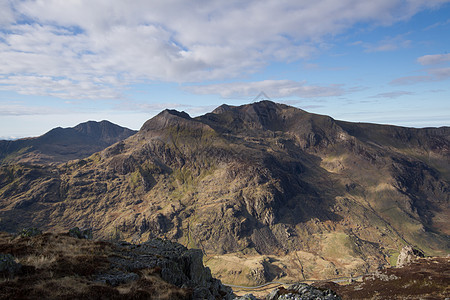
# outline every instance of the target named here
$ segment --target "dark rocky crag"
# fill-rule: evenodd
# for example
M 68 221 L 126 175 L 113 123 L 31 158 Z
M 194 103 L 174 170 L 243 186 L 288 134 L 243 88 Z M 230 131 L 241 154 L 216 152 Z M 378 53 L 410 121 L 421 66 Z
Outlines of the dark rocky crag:
M 288 106 L 267 101 L 236 107 L 223 105 L 211 113 L 195 118 L 181 112 L 166 110 L 145 123 L 138 133 L 89 157 L 56 166 L 11 164 L 0 169 L 0 230 L 13 231 L 25 226 L 35 226 L 51 230 L 66 230 L 74 226 L 94 228 L 96 237 L 124 239 L 137 242 L 156 237 L 163 237 L 202 250 L 213 273 L 226 282 L 251 285 L 276 279 L 295 281 L 301 279 L 326 278 L 365 273 L 395 262 L 400 249 L 406 244 L 416 245 L 428 254 L 445 255 L 449 249 L 449 229 L 450 133 L 449 127 L 417 129 L 382 125 L 343 122 Z

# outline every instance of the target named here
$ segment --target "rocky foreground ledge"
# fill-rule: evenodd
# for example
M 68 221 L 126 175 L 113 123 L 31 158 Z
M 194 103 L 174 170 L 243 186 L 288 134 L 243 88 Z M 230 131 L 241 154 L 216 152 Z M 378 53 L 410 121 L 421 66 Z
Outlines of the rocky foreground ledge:
M 235 299 L 231 289 L 225 286 L 218 280 L 212 277 L 209 269 L 203 266 L 201 250 L 187 248 L 177 243 L 156 239 L 137 245 L 121 242 L 94 241 L 82 238 L 76 234 L 58 234 L 34 232 L 28 236 L 14 236 L 0 232 L 0 299 Z
M 311 285 L 299 283 L 277 288 L 258 298 L 250 294 L 238 298 L 230 288 L 211 276 L 210 268 L 204 267 L 202 251 L 195 249 L 188 249 L 180 244 L 160 239 L 153 239 L 141 244 L 133 244 L 122 242 L 92 241 L 90 232 L 77 230 L 64 234 L 42 233 L 36 230 L 26 231 L 16 236 L 0 232 L 0 299 L 175 299 L 236 299 L 243 300 L 264 299 L 269 300 L 300 299 L 304 300 L 337 299 L 444 299 L 450 296 L 450 288 L 448 284 L 450 276 L 450 258 L 429 258 L 405 256 L 405 263 L 403 267 L 384 270 L 364 277 L 363 281 L 345 285 L 321 282 Z
M 197 249 L 188 249 L 180 244 L 160 239 L 153 239 L 141 244 L 133 244 L 122 242 L 93 241 L 91 230 L 82 231 L 76 228 L 64 234 L 43 233 L 35 229 L 29 229 L 15 235 L 0 232 L 0 299 L 175 299 L 257 299 L 253 296 L 237 297 L 230 288 L 211 276 L 210 269 L 203 265 L 203 253 Z M 329 298 L 317 297 L 322 290 L 305 285 L 290 291 L 297 295 L 304 295 L 303 299 L 341 299 L 338 297 Z M 285 288 L 271 294 L 270 299 L 298 299 L 296 298 L 286 298 L 288 292 Z M 305 298 L 308 294 L 312 297 Z

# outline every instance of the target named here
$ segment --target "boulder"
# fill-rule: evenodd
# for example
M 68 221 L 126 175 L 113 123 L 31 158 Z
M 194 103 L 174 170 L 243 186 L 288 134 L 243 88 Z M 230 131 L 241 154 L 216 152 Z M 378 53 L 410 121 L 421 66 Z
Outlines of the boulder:
M 42 234 L 42 231 L 37 228 L 33 227 L 29 227 L 31 228 L 23 228 L 17 235 L 17 236 L 24 237 L 31 237 L 36 236 Z
M 193 299 L 233 299 L 233 293 L 231 288 L 225 286 L 218 280 L 212 277 L 210 269 L 203 266 L 203 255 L 201 250 L 195 249 L 188 249 L 180 244 L 166 240 L 158 239 L 151 239 L 146 242 L 141 244 L 133 244 L 125 242 L 115 243 L 117 255 L 109 256 L 110 268 L 97 276 L 95 281 L 106 283 L 114 286 L 131 281 L 139 279 L 139 271 L 147 269 L 154 270 L 163 280 L 176 286 L 192 290 Z
M 245 294 L 244 296 L 238 297 L 233 300 L 257 300 L 257 299 L 254 295 L 250 294 Z
M 408 245 L 404 247 L 403 247 L 399 255 L 397 260 L 396 267 L 401 267 L 405 266 L 409 264 L 415 260 L 420 257 L 424 257 L 425 256 L 423 252 L 421 250 L 413 248 L 412 246 Z
M 302 283 L 297 283 L 291 285 L 286 288 L 281 287 L 274 290 L 268 295 L 266 296 L 266 300 L 330 300 L 334 299 L 337 300 L 342 298 L 331 290 L 318 288 Z
M 82 230 L 77 227 L 73 227 L 75 228 L 71 228 L 68 233 L 71 237 L 82 239 L 92 239 L 93 237 L 92 229 L 88 228 L 89 229 L 84 229 Z

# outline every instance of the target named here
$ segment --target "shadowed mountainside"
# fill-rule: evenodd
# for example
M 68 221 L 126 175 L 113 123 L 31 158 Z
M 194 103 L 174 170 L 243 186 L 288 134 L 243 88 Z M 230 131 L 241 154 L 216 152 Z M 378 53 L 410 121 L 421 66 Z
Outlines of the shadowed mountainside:
M 418 129 L 381 125 L 343 122 L 285 105 L 264 101 L 237 107 L 222 105 L 211 113 L 195 118 L 181 112 L 166 110 L 146 122 L 137 134 L 87 158 L 56 166 L 11 165 L 0 168 L 0 230 L 15 231 L 22 226 L 35 226 L 50 230 L 65 230 L 74 226 L 94 228 L 98 237 L 143 241 L 153 237 L 164 237 L 204 251 L 206 264 L 211 268 L 214 275 L 225 282 L 251 285 L 273 280 L 292 280 L 335 277 L 368 272 L 393 262 L 404 244 L 412 244 L 433 255 L 443 255 L 449 251 L 449 195 L 450 127 Z
M 26 138 L 12 141 L 0 140 L 0 164 L 23 163 L 57 163 L 66 162 L 70 160 L 84 158 L 132 135 L 137 132 L 117 125 L 107 121 L 96 122 L 94 121 L 89 121 L 80 124 L 72 128 L 63 128 L 59 127 L 51 130 L 44 135 L 34 138 Z

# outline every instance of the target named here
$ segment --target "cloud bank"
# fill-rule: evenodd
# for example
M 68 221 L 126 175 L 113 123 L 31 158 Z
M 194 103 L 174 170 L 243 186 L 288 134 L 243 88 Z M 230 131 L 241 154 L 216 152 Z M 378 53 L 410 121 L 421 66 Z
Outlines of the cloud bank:
M 196 94 L 218 94 L 225 98 L 230 98 L 251 97 L 263 92 L 270 97 L 277 98 L 282 98 L 294 96 L 302 98 L 311 98 L 337 96 L 341 96 L 346 92 L 340 85 L 320 86 L 307 85 L 305 82 L 300 82 L 289 80 L 262 80 L 264 81 L 250 82 L 241 82 L 192 86 L 186 87 L 183 89 Z
M 425 55 L 418 58 L 417 61 L 422 65 L 434 65 L 441 64 L 446 62 L 450 62 L 450 54 L 437 54 L 433 55 Z
M 257 72 L 272 62 L 290 62 L 308 58 L 319 51 L 323 39 L 337 35 L 357 24 L 387 25 L 409 18 L 421 10 L 436 7 L 447 0 L 389 0 L 367 1 L 352 0 L 282 1 L 256 0 L 243 1 L 231 0 L 194 1 L 176 0 L 171 1 L 57 0 L 36 1 L 28 0 L 11 0 L 0 2 L 0 89 L 17 91 L 22 94 L 52 96 L 67 99 L 118 99 L 129 84 L 152 81 L 184 82 L 199 82 L 239 78 L 246 74 Z M 305 91 L 306 87 L 293 86 L 301 94 L 327 94 L 323 91 Z

